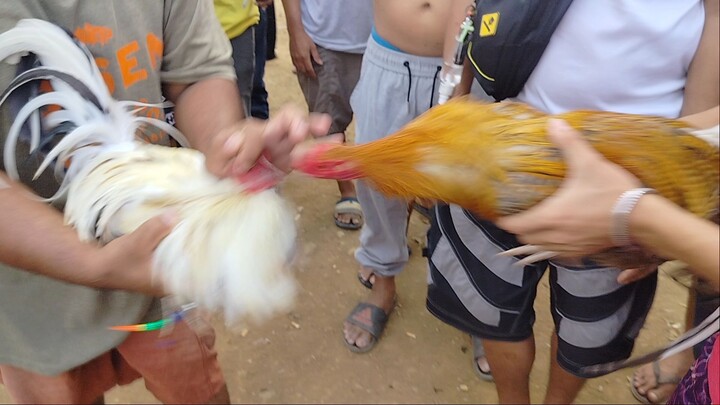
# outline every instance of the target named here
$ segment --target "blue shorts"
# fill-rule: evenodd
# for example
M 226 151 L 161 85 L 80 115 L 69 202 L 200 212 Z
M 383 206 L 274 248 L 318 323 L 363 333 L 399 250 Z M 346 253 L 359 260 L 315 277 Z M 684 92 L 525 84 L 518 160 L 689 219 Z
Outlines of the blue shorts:
M 579 368 L 628 358 L 653 301 L 657 280 L 656 273 L 630 285 L 622 285 L 616 282 L 619 269 L 588 265 L 584 267 L 574 268 L 546 261 L 523 267 L 514 265 L 516 258 L 496 256 L 498 252 L 521 245 L 514 236 L 458 207 L 440 204 L 435 208 L 435 216 L 428 234 L 429 282 L 427 302 L 428 310 L 441 320 L 468 333 L 490 340 L 521 341 L 530 337 L 535 319 L 534 306 L 537 284 L 549 267 L 551 309 L 558 337 L 558 363 L 571 373 L 584 378 Z

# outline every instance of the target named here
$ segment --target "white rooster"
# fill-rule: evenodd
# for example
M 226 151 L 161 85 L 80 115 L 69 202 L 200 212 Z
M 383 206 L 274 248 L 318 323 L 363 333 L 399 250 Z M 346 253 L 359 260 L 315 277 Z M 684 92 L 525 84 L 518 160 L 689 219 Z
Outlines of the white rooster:
M 147 104 L 113 100 L 93 59 L 85 47 L 56 25 L 40 20 L 27 19 L 19 22 L 16 27 L 0 35 L 0 61 L 10 59 L 13 63 L 28 54 L 39 62 L 37 66 L 18 74 L 0 99 L 0 105 L 16 90 L 31 82 L 42 79 L 50 80 L 53 90 L 30 99 L 19 111 L 9 131 L 4 151 L 5 170 L 11 178 L 18 179 L 16 147 L 26 121 L 30 128 L 30 149 L 35 150 L 46 142 L 40 134 L 70 128 L 49 152 L 36 173 L 36 177 L 54 162 L 56 174 L 64 175 L 60 188 L 50 201 L 66 196 L 65 221 L 76 229 L 81 239 L 105 243 L 118 236 L 132 231 L 148 219 L 170 209 L 177 211 L 180 219 L 178 224 L 160 244 L 154 255 L 154 274 L 171 293 L 211 311 L 222 311 L 228 323 L 247 318 L 261 320 L 289 308 L 297 287 L 289 271 L 296 235 L 292 210 L 273 188 L 254 193 L 238 181 L 217 178 L 206 170 L 203 154 L 193 149 L 158 146 L 137 141 L 136 134 L 143 126 L 150 125 L 166 131 L 181 143 L 186 142 L 176 129 L 162 121 L 135 114 Z M 56 104 L 60 109 L 40 117 L 39 109 Z

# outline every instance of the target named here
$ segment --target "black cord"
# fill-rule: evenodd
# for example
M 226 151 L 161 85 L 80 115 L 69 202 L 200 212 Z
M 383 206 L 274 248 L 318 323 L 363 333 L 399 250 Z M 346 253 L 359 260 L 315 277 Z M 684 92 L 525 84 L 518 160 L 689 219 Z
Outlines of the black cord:
M 437 66 L 437 69 L 433 79 L 432 90 L 430 95 L 430 99 L 429 108 L 433 108 L 433 98 L 435 94 L 435 90 L 438 77 L 439 74 L 442 68 L 442 66 Z
M 412 73 L 410 67 L 409 61 L 406 61 L 402 64 L 407 68 L 408 72 L 409 80 L 407 95 L 407 101 L 409 104 L 410 98 L 411 89 L 412 83 Z

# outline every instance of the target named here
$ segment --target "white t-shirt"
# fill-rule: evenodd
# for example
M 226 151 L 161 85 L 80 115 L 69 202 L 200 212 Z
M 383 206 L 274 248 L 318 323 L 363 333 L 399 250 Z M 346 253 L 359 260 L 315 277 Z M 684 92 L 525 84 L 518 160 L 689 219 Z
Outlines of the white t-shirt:
M 301 0 L 301 17 L 306 32 L 315 43 L 330 50 L 352 53 L 363 53 L 370 35 L 373 19 L 373 9 L 372 0 Z
M 704 23 L 704 9 L 702 0 L 575 0 L 565 14 L 540 60 L 517 99 L 549 113 L 561 113 L 569 110 L 590 109 L 628 113 L 656 115 L 672 118 L 678 117 L 682 106 L 684 87 L 688 68 L 697 48 Z

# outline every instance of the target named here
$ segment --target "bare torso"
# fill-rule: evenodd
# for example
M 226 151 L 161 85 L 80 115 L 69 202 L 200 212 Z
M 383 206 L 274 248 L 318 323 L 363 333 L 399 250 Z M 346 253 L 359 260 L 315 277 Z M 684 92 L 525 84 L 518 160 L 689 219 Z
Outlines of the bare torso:
M 374 19 L 376 29 L 379 35 L 395 46 L 408 53 L 421 56 L 441 57 L 443 53 L 443 42 L 449 18 L 451 1 L 447 0 L 374 0 Z

